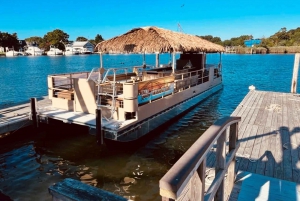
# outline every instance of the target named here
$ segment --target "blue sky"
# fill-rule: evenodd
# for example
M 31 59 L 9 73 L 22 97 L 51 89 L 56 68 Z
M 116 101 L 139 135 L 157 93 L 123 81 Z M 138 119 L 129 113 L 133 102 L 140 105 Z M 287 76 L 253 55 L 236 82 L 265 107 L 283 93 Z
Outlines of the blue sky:
M 255 0 L 250 1 L 216 0 L 212 1 L 190 0 L 172 0 L 168 1 L 150 0 L 120 0 L 116 1 L 112 0 L 106 1 L 75 0 L 71 1 L 63 0 L 52 0 L 48 1 L 38 0 L 19 1 L 21 0 L 7 1 L 3 0 L 0 5 L 0 32 L 17 33 L 19 39 L 23 39 L 33 36 L 38 36 L 43 37 L 46 33 L 56 29 L 60 29 L 70 35 L 69 40 L 75 40 L 79 35 L 93 40 L 97 34 L 101 34 L 104 39 L 108 39 L 126 32 L 136 27 L 153 26 L 169 29 L 174 31 L 178 31 L 178 22 L 181 25 L 183 32 L 196 35 L 208 35 L 219 36 L 223 40 L 242 35 L 252 35 L 256 38 L 268 37 L 284 27 L 288 30 L 300 27 L 300 5 L 298 1 L 294 0 L 287 0 L 283 1 L 275 0 L 271 1 Z

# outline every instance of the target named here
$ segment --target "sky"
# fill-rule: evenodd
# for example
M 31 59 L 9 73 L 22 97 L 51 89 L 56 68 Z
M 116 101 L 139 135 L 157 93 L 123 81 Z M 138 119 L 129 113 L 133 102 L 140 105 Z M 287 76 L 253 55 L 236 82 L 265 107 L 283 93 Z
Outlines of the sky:
M 10 1 L 1 0 L 0 7 L 0 32 L 17 33 L 19 39 L 23 39 L 35 36 L 43 37 L 46 34 L 56 29 L 60 29 L 69 35 L 69 40 L 76 40 L 77 37 L 82 36 L 93 40 L 98 33 L 106 40 L 122 34 L 134 28 L 149 26 L 155 26 L 176 31 L 183 31 L 184 33 L 202 36 L 207 35 L 212 35 L 218 37 L 224 40 L 243 35 L 251 35 L 255 38 L 269 37 L 285 26 L 288 30 L 300 27 L 300 3 L 296 0 L 287 0 L 283 1 L 275 0 L 270 1 L 258 0 L 247 1 L 227 0 L 164 0 L 110 0 L 106 1 L 98 0 L 52 0 L 48 1 L 38 0 L 32 0 L 22 1 L 18 0 Z

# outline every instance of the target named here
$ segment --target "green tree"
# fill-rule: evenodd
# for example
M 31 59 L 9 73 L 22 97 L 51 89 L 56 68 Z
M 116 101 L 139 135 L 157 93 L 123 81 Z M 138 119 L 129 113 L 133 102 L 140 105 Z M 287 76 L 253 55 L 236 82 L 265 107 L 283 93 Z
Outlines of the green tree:
M 18 38 L 16 33 L 10 34 L 6 32 L 1 32 L 0 30 L 0 46 L 5 47 L 12 48 L 13 46 L 14 50 L 19 50 L 20 46 Z
M 97 34 L 95 37 L 95 43 L 97 44 L 105 40 L 103 38 L 101 35 Z
M 223 43 L 220 37 L 214 37 L 211 35 L 208 35 L 204 36 L 197 36 L 200 37 L 211 42 L 221 45 L 223 45 Z
M 225 40 L 223 43 L 224 46 L 233 46 L 232 43 L 232 41 L 230 40 Z
M 89 40 L 89 42 L 96 46 L 97 44 L 105 40 L 103 38 L 101 35 L 97 34 L 95 37 L 95 39 L 93 39 Z M 96 49 L 95 51 L 97 51 Z
M 28 46 L 29 45 L 34 45 L 41 46 L 39 45 L 43 44 L 43 38 L 37 36 L 33 36 L 33 37 L 26 38 L 25 40 Z
M 65 43 L 69 42 L 68 41 L 69 35 L 61 30 L 57 29 L 55 31 L 49 32 L 45 35 L 44 35 L 42 47 L 46 49 L 44 50 L 49 50 L 51 45 L 53 45 L 58 48 L 62 50 L 65 50 L 64 42 Z
M 76 41 L 88 41 L 88 39 L 84 37 L 80 36 L 78 37 L 77 37 Z

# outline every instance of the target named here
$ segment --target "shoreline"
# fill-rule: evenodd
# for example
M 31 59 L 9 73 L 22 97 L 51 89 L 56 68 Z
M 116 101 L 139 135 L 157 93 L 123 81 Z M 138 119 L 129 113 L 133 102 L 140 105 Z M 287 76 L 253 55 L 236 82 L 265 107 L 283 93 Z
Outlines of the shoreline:
M 235 46 L 231 47 L 227 47 L 225 49 L 227 50 L 223 53 L 241 54 L 291 54 L 300 53 L 300 46 L 285 46 L 267 47 L 268 48 L 262 47 L 248 47 Z

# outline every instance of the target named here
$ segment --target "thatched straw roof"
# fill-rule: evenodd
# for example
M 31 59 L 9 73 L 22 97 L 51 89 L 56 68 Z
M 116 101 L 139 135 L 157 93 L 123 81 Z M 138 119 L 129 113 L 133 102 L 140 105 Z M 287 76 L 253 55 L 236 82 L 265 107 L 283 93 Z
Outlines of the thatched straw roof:
M 196 36 L 168 30 L 156 27 L 143 27 L 141 28 L 136 28 L 124 34 L 105 41 L 100 42 L 95 48 L 100 52 L 124 52 L 141 53 L 145 52 L 149 53 L 160 52 L 158 53 L 169 52 L 224 52 L 224 47 L 213 43 Z

